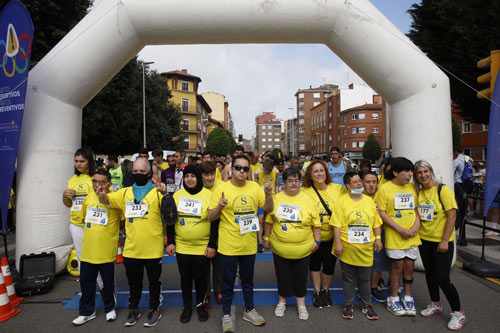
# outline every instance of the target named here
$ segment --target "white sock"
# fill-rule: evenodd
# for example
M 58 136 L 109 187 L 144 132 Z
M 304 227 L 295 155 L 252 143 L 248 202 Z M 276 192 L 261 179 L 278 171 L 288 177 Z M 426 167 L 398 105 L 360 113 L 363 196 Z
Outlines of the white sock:
M 391 296 L 390 297 L 391 302 L 393 302 L 393 303 L 400 300 L 398 296 L 395 297 Z
M 413 297 L 411 296 L 405 295 L 404 298 L 405 302 L 413 302 Z

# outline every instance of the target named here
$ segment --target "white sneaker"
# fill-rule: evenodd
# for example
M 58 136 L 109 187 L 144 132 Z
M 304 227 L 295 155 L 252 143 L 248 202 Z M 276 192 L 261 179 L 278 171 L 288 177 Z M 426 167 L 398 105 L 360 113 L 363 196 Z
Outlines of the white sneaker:
M 404 309 L 405 311 L 405 315 L 410 316 L 416 316 L 416 310 L 413 297 L 404 296 L 404 297 L 401 301 Z
M 286 304 L 284 303 L 278 303 L 274 310 L 275 316 L 279 317 L 283 317 L 286 309 Z
M 255 308 L 249 311 L 244 311 L 243 314 L 243 320 L 250 322 L 254 325 L 257 326 L 261 326 L 265 324 L 265 321 L 263 317 L 257 312 Z
M 421 316 L 426 317 L 433 317 L 439 315 L 441 315 L 443 312 L 443 307 L 441 306 L 436 306 L 433 302 L 430 304 L 425 308 L 420 311 Z
M 450 330 L 462 330 L 466 323 L 467 323 L 467 319 L 463 311 L 458 311 L 451 313 L 451 318 L 447 326 Z
M 115 321 L 117 316 L 116 317 L 116 313 L 115 309 L 111 310 L 110 312 L 106 313 L 106 321 L 111 322 L 111 321 Z
M 387 297 L 387 309 L 392 313 L 397 316 L 402 316 L 406 314 L 406 312 L 400 300 L 398 298 L 398 300 L 393 302 L 391 299 L 391 297 Z
M 304 320 L 308 320 L 309 316 L 309 314 L 307 310 L 306 306 L 298 306 L 298 309 L 299 319 Z
M 77 317 L 77 318 L 72 321 L 73 325 L 77 326 L 82 325 L 91 320 L 96 318 L 96 312 L 94 311 L 95 312 L 88 316 L 81 316 L 81 315 Z

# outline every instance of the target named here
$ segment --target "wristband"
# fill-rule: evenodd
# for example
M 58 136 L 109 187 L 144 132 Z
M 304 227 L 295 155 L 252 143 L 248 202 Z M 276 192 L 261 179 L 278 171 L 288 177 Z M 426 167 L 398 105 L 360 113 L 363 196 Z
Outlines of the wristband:
M 315 240 L 315 242 L 318 246 L 319 245 L 321 244 L 321 240 Z
M 268 236 L 263 236 L 263 238 L 262 236 L 263 240 L 269 241 L 270 239 L 270 237 Z
M 375 238 L 376 239 L 381 240 L 381 236 L 380 235 L 376 235 Z

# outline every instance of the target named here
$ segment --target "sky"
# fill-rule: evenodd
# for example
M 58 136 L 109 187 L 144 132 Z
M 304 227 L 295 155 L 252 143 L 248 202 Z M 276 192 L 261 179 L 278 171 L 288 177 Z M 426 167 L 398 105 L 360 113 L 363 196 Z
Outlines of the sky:
M 161 73 L 173 70 L 187 69 L 189 73 L 200 77 L 202 81 L 199 86 L 198 93 L 212 91 L 225 95 L 237 134 L 243 134 L 244 138 L 250 139 L 255 132 L 255 116 L 263 112 L 275 112 L 277 118 L 284 120 L 292 118 L 292 112 L 296 112 L 296 100 L 294 95 L 298 89 L 308 88 L 311 84 L 314 88 L 324 83 L 338 84 L 340 88 L 347 88 L 349 83 L 365 83 L 325 45 L 315 44 L 227 44 L 225 45 L 211 45 L 147 46 L 138 55 L 140 59 L 146 62 L 155 62 L 149 67 Z M 405 34 L 410 30 L 411 18 L 407 11 L 414 2 L 419 4 L 420 0 L 372 0 L 373 4 Z

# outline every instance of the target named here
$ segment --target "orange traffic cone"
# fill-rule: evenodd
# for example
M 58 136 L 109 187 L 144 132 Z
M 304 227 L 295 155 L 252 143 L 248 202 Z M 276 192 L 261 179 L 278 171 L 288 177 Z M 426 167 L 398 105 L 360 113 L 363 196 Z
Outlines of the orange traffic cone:
M 4 257 L 1 260 L 1 270 L 5 281 L 7 293 L 12 307 L 16 307 L 25 299 L 17 297 L 14 286 L 7 259 L 8 258 Z
M 123 263 L 123 257 L 122 252 L 123 254 L 123 247 L 122 249 L 119 239 L 118 241 L 118 245 L 117 254 L 116 263 Z
M 3 322 L 9 319 L 22 311 L 21 309 L 17 309 L 13 308 L 8 297 L 5 282 L 2 274 L 0 272 L 0 322 Z

